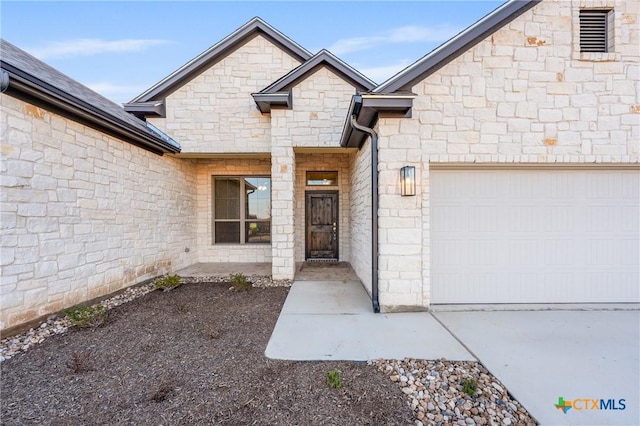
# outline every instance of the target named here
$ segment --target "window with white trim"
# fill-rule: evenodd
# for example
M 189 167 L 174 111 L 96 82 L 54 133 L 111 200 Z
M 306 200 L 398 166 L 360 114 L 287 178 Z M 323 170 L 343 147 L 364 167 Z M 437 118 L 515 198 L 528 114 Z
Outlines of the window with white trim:
M 225 243 L 238 244 L 271 243 L 271 177 L 224 177 L 213 177 L 213 240 L 215 244 Z
M 604 53 L 613 52 L 614 44 L 614 13 L 612 9 L 584 9 L 580 11 L 580 52 L 587 52 Z

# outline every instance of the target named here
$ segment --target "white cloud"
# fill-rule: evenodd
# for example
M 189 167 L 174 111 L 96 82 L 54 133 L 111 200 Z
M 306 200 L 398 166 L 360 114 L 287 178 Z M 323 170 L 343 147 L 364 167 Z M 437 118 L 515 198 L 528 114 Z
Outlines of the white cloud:
M 413 62 L 405 59 L 396 63 L 377 67 L 363 68 L 359 68 L 360 72 L 374 81 L 378 83 L 382 83 L 383 82 L 405 68 Z
M 138 52 L 153 46 L 168 44 L 172 42 L 166 40 L 150 39 L 133 39 L 111 40 L 112 41 L 97 39 L 76 39 L 74 40 L 60 41 L 50 42 L 43 46 L 27 49 L 31 54 L 41 59 L 47 59 L 64 57 L 83 56 L 89 56 L 103 53 L 124 52 Z
M 105 97 L 112 100 L 117 103 L 122 103 L 127 102 L 148 88 L 146 87 L 131 85 L 123 85 L 105 81 L 102 82 L 86 83 L 84 85 Z
M 373 36 L 371 37 L 359 37 L 355 38 L 343 39 L 337 41 L 332 45 L 327 49 L 336 55 L 341 55 L 357 51 L 366 50 L 371 48 L 378 43 L 384 40 L 384 37 Z
M 329 49 L 332 52 L 337 55 L 342 55 L 353 52 L 370 49 L 379 44 L 402 43 L 433 42 L 443 42 L 451 38 L 462 30 L 462 28 L 446 24 L 442 24 L 432 27 L 406 26 L 388 30 L 380 34 L 371 36 L 342 39 L 335 42 Z

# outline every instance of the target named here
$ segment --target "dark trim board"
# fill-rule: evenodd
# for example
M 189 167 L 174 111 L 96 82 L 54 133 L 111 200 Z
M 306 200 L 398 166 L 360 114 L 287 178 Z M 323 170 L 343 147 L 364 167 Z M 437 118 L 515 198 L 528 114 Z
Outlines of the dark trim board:
M 77 122 L 157 154 L 181 152 L 179 144 L 157 130 L 150 129 L 145 122 L 126 112 L 122 107 L 79 83 L 6 41 L 0 38 L 0 49 L 2 53 L 0 60 L 0 80 L 2 92 L 23 101 L 43 108 Z
M 511 0 L 496 9 L 445 43 L 397 74 L 373 89 L 372 93 L 391 93 L 411 90 L 411 87 L 467 51 L 480 42 L 542 1 L 543 0 Z
M 315 72 L 322 67 L 326 67 L 341 77 L 354 86 L 356 92 L 372 90 L 375 86 L 374 82 L 340 59 L 327 50 L 323 49 L 315 55 L 261 91 L 252 95 L 259 109 L 263 113 L 269 113 L 272 106 L 291 108 L 293 103 L 291 93 L 294 86 Z
M 222 40 L 135 98 L 128 103 L 129 108 L 134 108 L 136 104 L 157 100 L 162 98 L 187 82 L 207 68 L 221 60 L 245 42 L 259 35 L 266 38 L 300 62 L 304 62 L 313 57 L 311 53 L 277 30 L 258 17 L 255 17 Z

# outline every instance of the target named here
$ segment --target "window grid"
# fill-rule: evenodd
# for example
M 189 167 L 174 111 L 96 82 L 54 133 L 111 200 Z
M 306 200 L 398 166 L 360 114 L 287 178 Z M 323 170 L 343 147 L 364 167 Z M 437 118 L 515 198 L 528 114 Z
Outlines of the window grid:
M 270 176 L 212 176 L 212 196 L 213 227 L 212 244 L 247 244 L 271 243 L 270 192 Z M 248 197 L 256 188 L 246 180 L 250 180 L 259 180 L 264 186 L 260 190 L 267 191 L 268 197 L 261 197 L 261 201 L 268 200 L 268 218 L 251 217 L 248 204 Z

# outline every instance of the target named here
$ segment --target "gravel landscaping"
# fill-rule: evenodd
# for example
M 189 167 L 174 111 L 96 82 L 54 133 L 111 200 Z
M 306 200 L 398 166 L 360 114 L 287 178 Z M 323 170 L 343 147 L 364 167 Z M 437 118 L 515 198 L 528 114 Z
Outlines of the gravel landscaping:
M 4 425 L 45 424 L 196 424 L 342 425 L 347 424 L 396 425 L 483 425 L 536 424 L 524 408 L 511 398 L 504 386 L 478 363 L 416 360 L 379 360 L 366 363 L 342 362 L 300 362 L 269 360 L 264 355 L 264 351 L 288 291 L 286 284 L 261 282 L 262 287 L 246 291 L 229 291 L 229 283 L 188 283 L 168 292 L 154 291 L 152 285 L 135 288 L 102 302 L 109 314 L 107 321 L 98 328 L 71 328 L 67 318 L 53 318 L 28 332 L 0 341 L 1 397 L 0 421 Z M 330 387 L 327 377 L 332 369 L 340 372 L 341 388 Z M 476 384 L 475 397 L 463 392 L 463 383 L 467 385 Z

